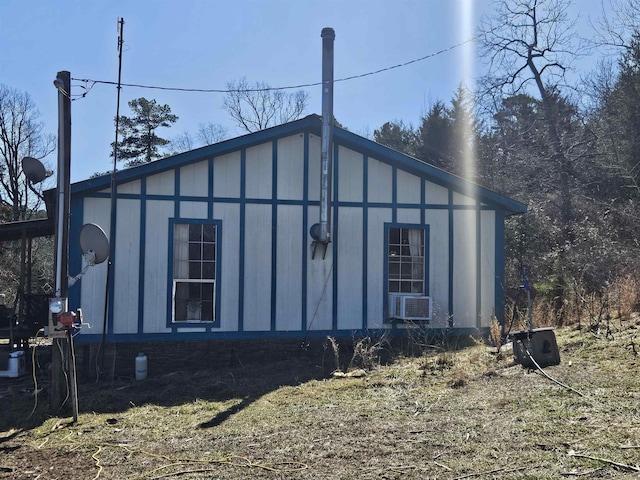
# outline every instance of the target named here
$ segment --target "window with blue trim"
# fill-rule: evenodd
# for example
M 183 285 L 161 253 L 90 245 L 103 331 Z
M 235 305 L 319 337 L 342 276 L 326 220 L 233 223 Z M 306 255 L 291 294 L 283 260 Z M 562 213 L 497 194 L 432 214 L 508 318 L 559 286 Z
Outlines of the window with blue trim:
M 201 223 L 175 223 L 173 235 L 173 322 L 213 322 L 215 318 L 215 293 L 217 250 L 217 225 Z
M 388 293 L 409 293 L 419 295 L 425 295 L 425 230 L 420 228 L 388 227 Z

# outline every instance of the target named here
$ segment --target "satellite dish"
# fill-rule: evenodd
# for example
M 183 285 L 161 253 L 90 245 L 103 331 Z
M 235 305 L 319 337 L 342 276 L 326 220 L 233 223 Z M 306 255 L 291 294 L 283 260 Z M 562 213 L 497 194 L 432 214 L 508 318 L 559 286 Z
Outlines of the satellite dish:
M 23 157 L 22 164 L 22 168 L 25 175 L 29 182 L 36 184 L 41 182 L 48 177 L 52 175 L 52 171 L 46 169 L 42 163 L 38 160 L 32 157 Z
M 93 257 L 88 263 L 99 264 L 105 261 L 109 255 L 109 241 L 105 233 L 101 227 L 93 223 L 89 223 L 82 226 L 79 236 L 79 242 L 80 248 L 85 256 L 89 257 Z

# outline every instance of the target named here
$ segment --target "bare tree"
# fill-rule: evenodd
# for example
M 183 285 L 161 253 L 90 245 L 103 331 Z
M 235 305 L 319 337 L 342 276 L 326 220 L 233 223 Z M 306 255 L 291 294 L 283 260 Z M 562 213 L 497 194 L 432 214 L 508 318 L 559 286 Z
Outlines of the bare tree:
M 200 147 L 215 144 L 227 138 L 227 129 L 221 125 L 210 122 L 206 124 L 200 123 L 195 138 L 192 133 L 185 131 L 173 138 L 170 142 L 170 146 L 171 154 L 176 154 L 188 151 Z
M 570 146 L 563 143 L 567 109 L 561 107 L 564 102 L 562 93 L 566 86 L 565 77 L 573 60 L 578 55 L 579 47 L 576 43 L 577 37 L 573 27 L 576 22 L 568 18 L 569 0 L 500 0 L 497 4 L 496 14 L 485 28 L 488 33 L 483 37 L 482 53 L 489 62 L 488 74 L 482 82 L 483 93 L 494 98 L 526 93 L 539 97 L 544 117 L 544 125 L 550 158 L 547 167 L 556 171 L 558 198 L 554 199 L 559 211 L 560 235 L 558 242 L 558 264 L 556 273 L 557 283 L 555 291 L 556 308 L 559 324 L 563 321 L 563 306 L 567 282 L 565 277 L 566 247 L 574 242 L 574 215 L 571 192 L 571 181 L 573 174 Z
M 616 50 L 621 49 L 628 50 L 632 48 L 632 42 L 633 36 L 640 33 L 640 0 L 602 0 L 602 14 L 600 19 L 597 23 L 595 44 L 599 46 L 612 47 Z
M 22 159 L 27 156 L 43 159 L 55 150 L 56 144 L 54 135 L 44 133 L 44 124 L 39 121 L 40 114 L 28 93 L 19 91 L 4 85 L 0 85 L 0 204 L 10 208 L 12 221 L 27 219 L 32 216 L 38 208 L 41 197 L 41 186 L 32 187 L 27 181 L 22 170 Z
M 210 122 L 206 124 L 199 124 L 199 126 L 197 134 L 197 138 L 201 145 L 205 146 L 214 144 L 222 141 L 228 138 L 228 131 L 224 126 Z
M 307 107 L 308 99 L 308 94 L 302 90 L 291 93 L 280 90 L 271 89 L 267 83 L 259 82 L 250 85 L 246 78 L 227 83 L 228 92 L 224 98 L 223 107 L 235 121 L 240 128 L 249 133 L 265 129 L 280 124 L 292 121 L 301 117 Z

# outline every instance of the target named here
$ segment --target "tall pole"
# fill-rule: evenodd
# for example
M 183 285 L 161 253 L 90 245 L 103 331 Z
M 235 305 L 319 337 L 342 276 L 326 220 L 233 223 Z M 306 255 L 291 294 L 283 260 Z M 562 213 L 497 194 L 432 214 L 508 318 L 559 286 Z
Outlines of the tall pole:
M 56 218 L 55 291 L 56 297 L 66 299 L 68 295 L 68 256 L 69 248 L 70 172 L 71 144 L 71 124 L 70 71 L 59 71 L 54 82 L 58 92 L 58 142 L 57 187 Z M 54 409 L 59 411 L 69 394 L 69 381 L 66 372 L 69 362 L 69 339 L 55 337 L 53 341 L 53 385 L 52 400 Z M 63 311 L 67 311 L 66 304 Z
M 115 244 L 116 220 L 116 196 L 117 192 L 116 183 L 116 178 L 118 154 L 119 120 L 121 85 L 123 38 L 124 19 L 121 16 L 118 20 L 119 31 L 118 40 L 118 68 L 117 99 L 115 123 L 115 137 L 113 155 L 113 165 L 111 177 L 110 225 L 109 243 L 110 249 L 110 253 L 107 262 L 107 279 L 105 287 L 105 300 L 102 332 L 98 358 L 98 379 L 104 372 L 104 362 L 106 337 L 108 322 L 108 314 L 113 301 L 110 294 L 110 286 L 112 282 L 113 271 L 112 270 L 112 260 L 114 256 Z

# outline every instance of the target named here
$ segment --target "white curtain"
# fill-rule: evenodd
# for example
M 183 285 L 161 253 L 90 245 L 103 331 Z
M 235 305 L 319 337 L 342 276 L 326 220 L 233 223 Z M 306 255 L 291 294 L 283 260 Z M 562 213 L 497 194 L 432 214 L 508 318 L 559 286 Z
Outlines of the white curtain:
M 422 256 L 422 230 L 418 229 L 408 229 L 408 237 L 410 253 L 411 257 L 417 257 Z
M 173 255 L 174 267 L 174 279 L 184 279 L 188 278 L 189 267 L 188 263 L 189 257 L 189 224 L 176 224 L 174 227 L 174 251 Z
M 417 289 L 418 281 L 424 281 L 423 241 L 423 230 L 417 229 L 408 229 L 408 235 L 409 249 L 411 257 L 412 269 L 412 279 L 416 281 L 411 281 L 411 289 L 412 293 L 424 294 L 424 290 L 423 283 L 421 283 L 422 287 Z

